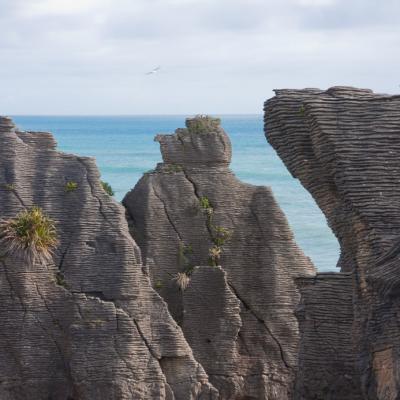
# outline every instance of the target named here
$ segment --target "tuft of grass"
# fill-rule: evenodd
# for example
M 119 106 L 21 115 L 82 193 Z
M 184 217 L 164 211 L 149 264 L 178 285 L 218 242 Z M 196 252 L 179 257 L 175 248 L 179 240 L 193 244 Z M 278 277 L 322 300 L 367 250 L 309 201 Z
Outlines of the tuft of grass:
M 223 249 L 223 247 L 232 234 L 232 232 L 226 228 L 211 224 L 210 223 L 209 227 L 211 231 L 211 238 L 213 245 L 209 250 L 209 264 L 212 266 L 217 266 L 220 264 L 220 260 Z
M 206 225 L 211 237 L 210 238 L 213 244 L 213 245 L 209 250 L 209 263 L 211 266 L 215 266 L 219 265 L 222 251 L 225 244 L 228 239 L 232 236 L 232 232 L 226 228 L 213 224 L 214 214 L 214 209 L 207 197 L 204 196 L 199 199 L 201 209 L 206 216 Z
M 104 191 L 111 196 L 115 196 L 113 195 L 115 194 L 110 184 L 104 181 L 101 181 L 101 184 Z
M 7 220 L 0 221 L 0 244 L 4 249 L 4 254 L 18 256 L 31 263 L 39 262 L 43 263 L 51 261 L 54 248 L 58 245 L 57 234 L 54 221 L 44 214 L 42 210 L 38 207 L 34 207 L 20 212 L 15 218 Z
M 65 288 L 68 288 L 67 284 L 65 280 L 65 278 L 62 272 L 58 271 L 60 272 L 57 272 L 55 278 L 56 276 L 56 281 L 57 285 L 61 286 Z
M 180 265 L 182 265 L 187 261 L 187 257 L 186 256 L 193 253 L 193 250 L 191 245 L 186 245 L 182 242 L 179 243 L 178 254 L 178 261 Z
M 224 228 L 220 226 L 212 225 L 213 235 L 212 240 L 215 245 L 220 247 L 224 245 L 227 240 L 231 237 L 232 233 L 231 231 L 226 228 Z
M 173 278 L 180 290 L 182 291 L 186 290 L 186 289 L 190 283 L 190 277 L 184 272 L 178 272 Z
M 220 128 L 221 120 L 218 118 L 214 118 L 210 116 L 206 115 L 198 115 L 193 118 L 188 118 L 186 121 L 186 125 L 189 133 L 200 134 L 208 133 L 210 132 L 214 132 Z
M 193 252 L 193 248 L 191 244 L 187 245 L 184 245 L 184 249 L 183 250 L 184 254 L 189 255 L 187 254 L 192 254 Z
M 4 189 L 9 191 L 13 191 L 15 190 L 15 186 L 14 184 L 10 184 L 8 183 L 3 185 Z
M 179 243 L 178 254 L 178 268 L 181 270 L 189 276 L 193 270 L 193 266 L 191 262 L 190 257 L 193 253 L 193 249 L 191 245 L 186 245 L 182 242 Z
M 65 185 L 65 191 L 67 192 L 71 192 L 75 191 L 78 187 L 78 183 L 73 181 L 68 181 Z
M 209 262 L 210 266 L 214 266 L 215 267 L 219 265 L 222 251 L 222 249 L 220 246 L 214 245 L 209 250 Z
M 305 109 L 304 105 L 301 105 L 299 109 L 299 114 L 300 116 L 304 116 L 305 114 Z
M 212 207 L 208 198 L 209 197 L 204 196 L 200 198 L 200 208 L 204 210 L 212 209 Z
M 156 289 L 161 289 L 163 286 L 163 284 L 161 280 L 157 280 L 154 286 Z

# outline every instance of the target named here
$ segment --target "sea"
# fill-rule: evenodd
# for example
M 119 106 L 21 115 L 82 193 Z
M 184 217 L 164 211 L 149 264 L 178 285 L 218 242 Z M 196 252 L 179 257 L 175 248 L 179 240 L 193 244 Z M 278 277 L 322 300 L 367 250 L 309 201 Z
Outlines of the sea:
M 133 188 L 144 172 L 153 169 L 161 159 L 158 143 L 154 142 L 153 137 L 159 133 L 173 133 L 176 128 L 184 127 L 185 115 L 163 116 L 154 115 L 150 116 L 13 116 L 14 121 L 21 130 L 41 131 L 52 132 L 57 140 L 59 150 L 84 156 L 90 156 L 95 158 L 104 181 L 110 183 L 115 193 L 116 200 L 120 201 L 129 190 Z M 266 141 L 263 130 L 263 115 L 220 115 L 223 127 L 230 137 L 233 149 L 232 170 L 242 181 L 256 185 L 271 186 L 276 199 L 285 213 L 297 241 L 305 254 L 311 258 L 318 270 L 322 272 L 337 271 L 336 265 L 339 255 L 339 244 L 328 226 L 324 216 L 310 195 L 297 180 L 292 177 L 274 150 Z

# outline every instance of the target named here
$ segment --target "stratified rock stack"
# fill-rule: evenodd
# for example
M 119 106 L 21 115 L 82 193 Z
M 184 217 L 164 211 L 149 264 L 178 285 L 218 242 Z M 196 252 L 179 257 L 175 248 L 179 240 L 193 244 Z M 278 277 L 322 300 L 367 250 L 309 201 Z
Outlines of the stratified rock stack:
M 349 276 L 317 277 L 315 289 L 302 279 L 303 305 L 300 318 L 308 320 L 307 324 L 299 322 L 304 327 L 302 343 L 309 343 L 307 354 L 301 352 L 299 384 L 303 391 L 297 395 L 301 399 L 324 398 L 347 400 L 361 398 L 386 400 L 400 398 L 400 386 L 399 287 L 400 279 L 400 214 L 398 205 L 400 201 L 400 96 L 378 95 L 369 90 L 335 87 L 324 92 L 316 89 L 294 90 L 278 90 L 275 97 L 265 103 L 266 136 L 293 175 L 308 189 L 324 213 L 341 246 L 341 255 L 338 265 L 344 273 L 349 271 L 352 285 L 345 283 L 338 292 L 338 281 L 348 282 Z M 325 339 L 327 352 L 331 347 L 333 334 L 344 339 L 336 343 L 337 373 L 331 374 L 332 362 L 324 369 L 325 355 L 320 344 Z M 342 376 L 342 383 L 353 379 L 348 393 L 338 393 L 337 388 L 338 373 L 342 369 L 347 372 Z M 309 342 L 311 321 L 320 328 L 321 338 L 314 347 Z M 321 298 L 320 286 L 325 285 L 324 292 L 337 293 L 337 308 L 332 307 L 333 297 Z M 306 302 L 310 298 L 321 299 L 318 306 Z M 333 329 L 333 320 L 344 322 Z M 354 385 L 358 380 L 360 384 L 357 394 Z M 325 308 L 326 312 L 317 314 L 315 310 Z M 316 376 L 320 377 L 319 384 L 312 378 Z M 353 314 L 353 321 L 350 325 L 351 309 Z M 350 335 L 352 343 L 352 350 L 348 339 Z
M 54 263 L 32 263 L 0 250 L 0 400 L 73 400 L 190 399 L 217 398 L 217 393 L 208 382 L 207 376 L 200 364 L 194 359 L 179 327 L 171 317 L 164 302 L 151 287 L 147 275 L 141 265 L 140 251 L 130 236 L 125 218 L 125 210 L 105 193 L 100 184 L 99 175 L 93 159 L 68 155 L 55 151 L 55 143 L 50 134 L 37 134 L 18 132 L 9 118 L 0 118 L 0 220 L 15 218 L 19 211 L 37 206 L 56 222 L 59 244 L 54 255 Z
M 160 143 L 163 161 L 155 170 L 145 174 L 135 187 L 124 199 L 132 235 L 140 247 L 153 285 L 166 301 L 173 316 L 181 326 L 197 360 L 203 365 L 212 383 L 219 391 L 222 399 L 260 399 L 281 400 L 290 399 L 293 394 L 293 382 L 297 366 L 298 338 L 298 324 L 293 312 L 299 301 L 299 293 L 294 281 L 297 277 L 314 275 L 314 266 L 296 245 L 285 217 L 275 201 L 269 188 L 252 186 L 238 181 L 228 167 L 231 159 L 231 146 L 228 138 L 216 119 L 200 116 L 187 120 L 185 129 L 178 129 L 173 135 L 158 135 L 155 140 Z
M 352 333 L 354 320 L 352 277 L 349 273 L 320 273 L 314 278 L 300 278 L 298 282 L 301 292 L 301 301 L 296 313 L 298 318 L 301 335 L 299 350 L 299 365 L 294 399 L 308 400 L 313 399 L 360 400 L 364 398 L 361 393 L 360 373 L 357 367 L 357 354 Z

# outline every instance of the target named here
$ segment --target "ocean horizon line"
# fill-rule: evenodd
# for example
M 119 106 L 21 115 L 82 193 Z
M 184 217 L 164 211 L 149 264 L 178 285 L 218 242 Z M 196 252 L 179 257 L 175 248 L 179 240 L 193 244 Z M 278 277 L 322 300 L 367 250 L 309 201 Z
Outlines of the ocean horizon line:
M 199 115 L 209 115 L 219 117 L 263 117 L 263 113 L 207 113 L 203 114 L 197 113 L 184 113 L 180 114 L 8 114 L 4 116 L 17 117 L 43 117 L 47 118 L 62 117 L 70 117 L 74 118 L 87 117 L 105 118 L 110 117 L 163 117 L 161 118 L 170 117 L 189 117 Z
M 154 169 L 158 162 L 162 162 L 159 146 L 153 139 L 157 133 L 172 133 L 176 128 L 183 127 L 186 114 L 163 116 L 84 116 L 23 116 L 15 117 L 14 121 L 21 130 L 48 132 L 52 132 L 58 144 L 58 149 L 66 153 L 94 157 L 102 178 L 112 186 L 117 201 L 121 201 L 142 177 L 144 172 Z M 232 159 L 231 168 L 238 178 L 250 184 L 260 186 L 269 186 L 288 219 L 297 240 L 304 251 L 322 271 L 332 271 L 336 267 L 339 251 L 337 241 L 327 225 L 325 218 L 307 191 L 301 186 L 300 182 L 294 179 L 265 138 L 262 115 L 252 114 L 243 115 L 237 114 L 221 114 L 222 125 L 230 137 L 232 148 Z

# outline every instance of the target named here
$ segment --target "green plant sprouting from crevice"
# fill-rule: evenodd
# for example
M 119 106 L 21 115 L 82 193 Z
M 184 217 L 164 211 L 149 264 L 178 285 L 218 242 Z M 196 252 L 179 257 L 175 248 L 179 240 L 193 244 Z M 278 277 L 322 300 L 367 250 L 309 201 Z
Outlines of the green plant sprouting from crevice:
M 208 211 L 213 209 L 208 198 L 209 197 L 203 196 L 200 199 L 200 208 L 205 211 Z
M 209 265 L 215 267 L 219 265 L 221 255 L 222 251 L 222 246 L 213 245 L 209 250 Z
M 157 280 L 154 285 L 155 290 L 156 289 L 160 289 L 163 288 L 163 284 L 161 280 Z
M 115 193 L 111 186 L 108 182 L 102 181 L 101 180 L 101 185 L 103 189 L 108 195 L 113 196 L 114 196 Z
M 186 122 L 187 129 L 189 133 L 198 134 L 202 134 L 212 132 L 214 132 L 220 128 L 221 120 L 218 118 L 214 118 L 210 116 L 206 115 L 196 115 L 196 117 L 187 119 Z
M 299 115 L 303 117 L 305 114 L 305 108 L 303 104 L 302 104 L 299 109 Z
M 188 273 L 184 272 L 179 272 L 171 279 L 174 281 L 175 281 L 180 290 L 183 291 L 189 286 L 190 282 L 190 277 Z
M 36 262 L 45 263 L 51 261 L 54 248 L 58 245 L 57 234 L 54 221 L 43 213 L 42 209 L 38 207 L 33 207 L 30 209 L 26 209 L 18 214 L 15 218 L 7 220 L 0 221 L 0 244 L 2 249 L 2 253 L 8 256 L 13 255 L 22 258 L 32 264 Z
M 221 255 L 223 251 L 223 247 L 232 235 L 231 231 L 223 227 L 213 223 L 214 208 L 208 197 L 203 196 L 199 198 L 199 208 L 206 218 L 206 225 L 212 241 L 212 245 L 209 249 L 208 258 L 208 262 L 210 266 L 219 266 Z M 191 260 L 191 256 L 193 252 L 193 247 L 180 241 L 178 251 L 178 266 L 179 272 L 173 276 L 172 280 L 176 282 L 177 286 L 183 291 L 187 288 L 190 283 L 190 277 L 193 271 L 194 266 Z
M 16 188 L 14 184 L 10 183 L 7 183 L 1 186 L 5 189 L 5 190 L 10 191 L 12 192 L 16 190 Z
M 61 286 L 67 289 L 68 287 L 68 286 L 65 279 L 64 274 L 60 271 L 56 273 L 55 277 L 57 285 Z
M 223 247 L 228 239 L 231 237 L 231 231 L 226 228 L 214 224 L 213 222 L 214 208 L 211 203 L 207 196 L 202 196 L 199 201 L 200 203 L 200 208 L 206 216 L 206 222 L 207 228 L 210 234 L 213 245 L 209 250 L 209 263 L 211 266 L 215 266 L 219 265 L 221 256 L 223 251 Z
M 211 228 L 213 235 L 212 239 L 213 243 L 217 246 L 222 247 L 225 243 L 231 236 L 231 231 L 223 227 L 215 225 L 212 225 Z
M 180 241 L 178 251 L 178 264 L 179 272 L 173 276 L 172 280 L 175 281 L 179 288 L 183 291 L 186 289 L 190 282 L 190 276 L 193 270 L 193 264 L 191 263 L 190 256 L 193 252 L 193 249 L 191 245 L 187 245 Z
M 183 272 L 191 273 L 193 266 L 191 263 L 190 256 L 193 252 L 193 249 L 191 245 L 186 245 L 180 241 L 179 245 L 178 256 L 178 263 L 179 269 L 185 271 Z
M 68 181 L 65 185 L 64 190 L 65 188 L 65 192 L 72 192 L 78 189 L 78 183 L 74 181 Z

